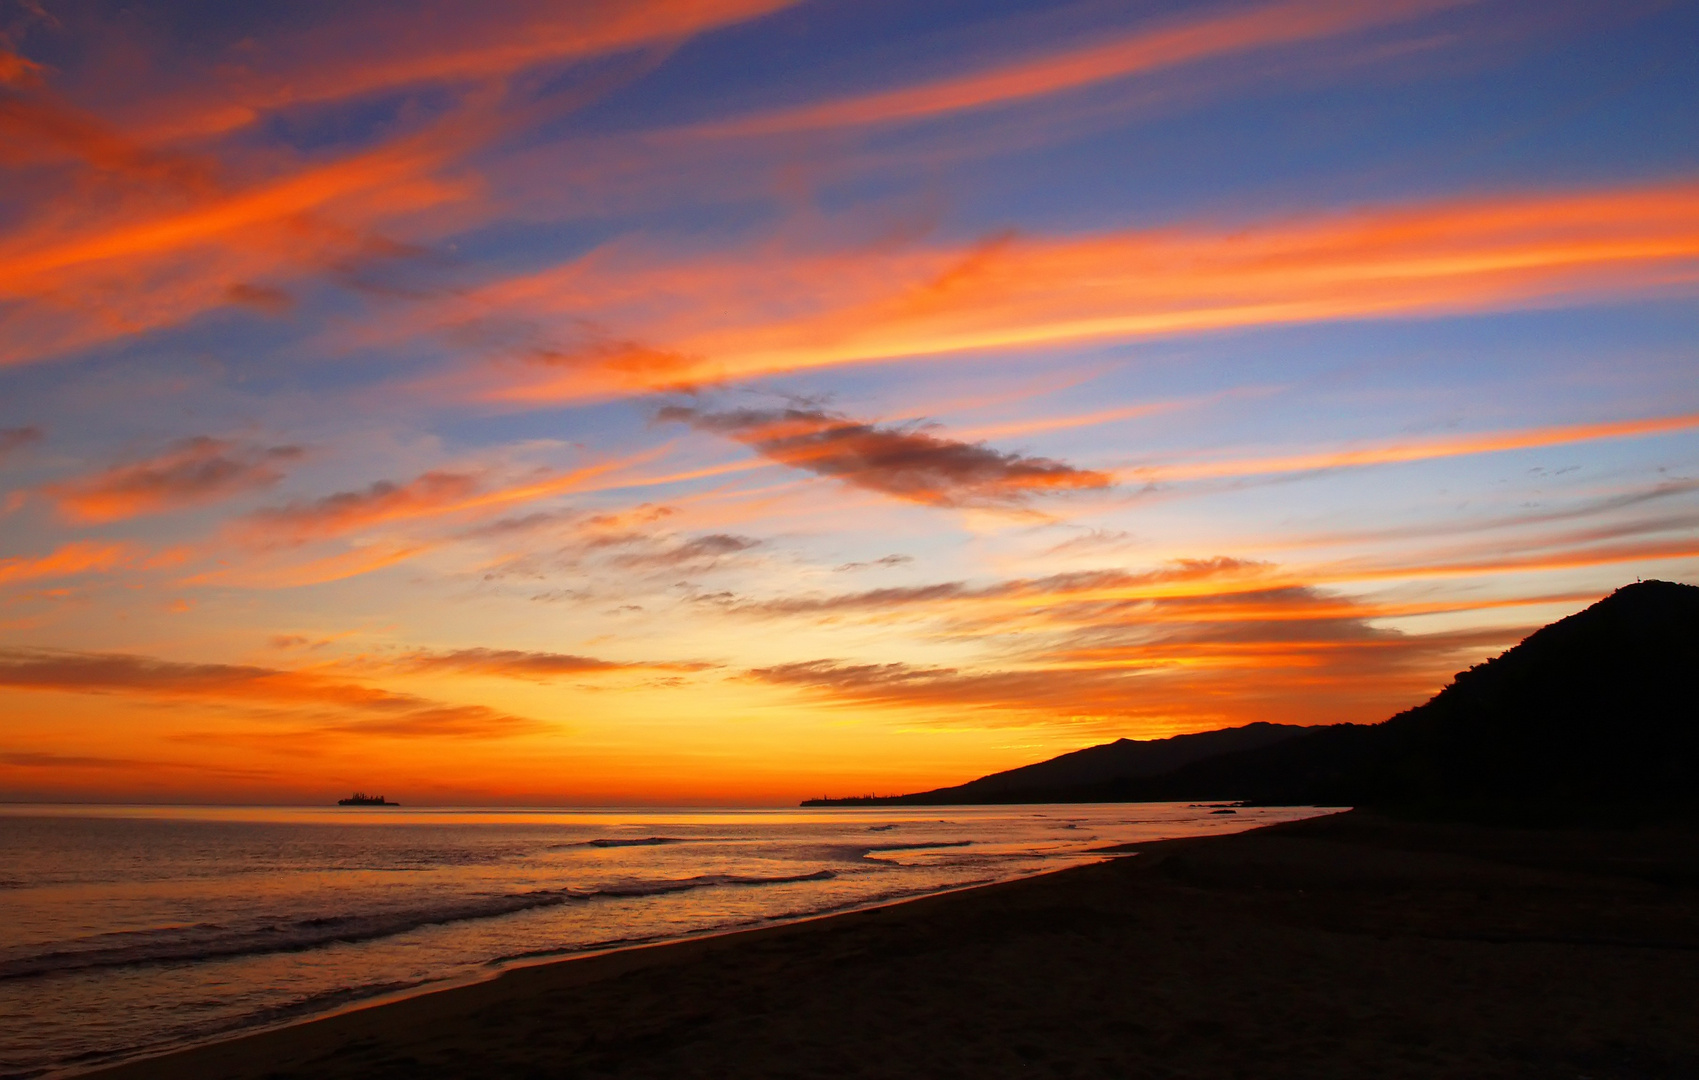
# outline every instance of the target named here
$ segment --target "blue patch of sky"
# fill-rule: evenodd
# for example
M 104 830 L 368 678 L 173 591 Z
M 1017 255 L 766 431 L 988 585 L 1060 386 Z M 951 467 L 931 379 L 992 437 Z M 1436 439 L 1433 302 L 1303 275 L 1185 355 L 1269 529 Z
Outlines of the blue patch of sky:
M 1522 186 L 1546 187 L 1657 178 L 1690 170 L 1699 159 L 1699 67 L 1687 62 L 1686 44 L 1699 37 L 1699 16 L 1692 11 L 1667 11 L 1652 19 L 1588 20 L 1584 37 L 1538 33 L 1507 42 L 1502 31 L 1472 42 L 1467 37 L 1371 65 L 1338 67 L 1321 58 L 1335 46 L 1317 46 L 1319 75 L 1274 63 L 1266 79 L 1234 77 L 1240 59 L 1199 66 L 1175 79 L 1177 101 L 1140 106 L 1138 86 L 1118 82 L 1031 102 L 1023 108 L 1039 116 L 1054 111 L 1055 135 L 1032 138 L 1033 122 L 992 110 L 865 133 L 866 146 L 918 162 L 906 174 L 848 178 L 828 188 L 823 203 L 835 209 L 880 200 L 907 186 L 947 193 L 952 219 L 968 232 L 1000 221 L 1061 231 L 1152 222 L 1214 212 L 1244 217 L 1258 210 Z M 1110 103 L 1122 95 L 1133 102 L 1119 122 Z M 974 136 L 1001 127 L 1014 132 L 1012 141 Z M 1098 117 L 1077 126 L 1068 120 L 1069 109 Z M 1220 94 L 1209 91 L 1212 67 L 1225 79 Z M 954 143 L 987 149 L 951 155 Z

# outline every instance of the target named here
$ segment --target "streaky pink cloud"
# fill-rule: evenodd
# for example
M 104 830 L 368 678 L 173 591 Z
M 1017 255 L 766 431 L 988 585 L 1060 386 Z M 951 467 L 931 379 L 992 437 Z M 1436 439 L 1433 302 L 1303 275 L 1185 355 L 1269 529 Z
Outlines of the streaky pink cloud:
M 1442 685 L 1457 663 L 1487 645 L 1511 644 L 1524 633 L 1523 627 L 1496 627 L 1415 635 L 1372 626 L 1376 607 L 1300 584 L 1230 594 L 1178 596 L 1119 604 L 1061 604 L 1049 622 L 1021 624 L 1018 638 L 977 663 L 946 667 L 897 662 L 810 660 L 754 669 L 749 678 L 830 701 L 896 709 L 913 718 L 944 726 L 1067 726 L 1089 731 L 1138 731 L 1147 736 L 1269 720 L 1303 724 L 1377 721 Z M 972 630 L 987 644 L 1008 640 L 1009 624 L 995 620 Z
M 0 585 L 16 582 L 104 573 L 132 564 L 139 556 L 139 549 L 128 543 L 92 540 L 66 542 L 47 555 L 36 557 L 22 556 L 0 559 Z
M 698 662 L 652 661 L 613 661 L 587 656 L 549 652 L 474 647 L 451 650 L 413 650 L 392 658 L 362 658 L 361 662 L 408 672 L 468 674 L 536 681 L 544 681 L 565 676 L 577 677 L 591 675 L 654 672 L 684 673 L 708 670 L 716 665 Z
M 143 102 L 129 113 L 151 139 L 168 140 L 219 135 L 250 124 L 266 113 L 298 106 L 327 104 L 431 83 L 463 84 L 505 80 L 541 65 L 570 63 L 647 47 L 669 46 L 714 29 L 757 18 L 793 5 L 796 0 L 627 0 L 616 5 L 583 0 L 492 0 L 473 6 L 440 3 L 369 5 L 341 10 L 334 19 L 290 37 L 273 36 L 260 51 L 236 52 L 223 63 L 208 67 L 192 88 Z
M 212 567 L 188 574 L 177 583 L 184 586 L 210 585 L 271 590 L 296 588 L 351 579 L 401 564 L 442 547 L 442 541 L 407 541 L 368 544 L 303 559 L 292 554 L 268 551 L 257 554 L 225 555 L 213 552 Z
M 204 312 L 236 304 L 277 306 L 288 298 L 277 283 L 400 249 L 380 234 L 386 225 L 469 198 L 476 186 L 466 178 L 444 179 L 435 174 L 455 152 L 454 141 L 440 134 L 382 147 L 334 162 L 309 165 L 274 177 L 187 194 L 174 190 L 154 195 L 90 201 L 86 195 L 73 206 L 39 206 L 29 223 L 0 238 L 0 299 L 14 301 L 0 321 L 0 365 L 30 362 L 107 341 L 182 323 Z
M 1110 340 L 1133 340 L 1325 321 L 1432 317 L 1649 295 L 1685 295 L 1699 285 L 1699 184 L 1685 179 L 1661 184 L 1564 192 L 1523 191 L 1302 215 L 1229 226 L 1198 224 L 1067 237 L 998 237 L 979 244 L 807 254 L 761 246 L 680 261 L 615 245 L 561 267 L 489 285 L 431 320 L 456 334 L 485 321 L 506 319 L 559 328 L 565 343 L 523 351 L 466 377 L 484 399 L 518 404 L 586 400 L 775 375 L 824 367 Z M 612 328 L 604 338 L 571 345 L 585 321 Z M 644 341 L 622 335 L 620 327 L 645 327 Z
M 164 700 L 210 700 L 255 706 L 326 707 L 354 715 L 317 723 L 319 731 L 388 736 L 503 737 L 535 730 L 537 723 L 482 706 L 453 705 L 308 671 L 215 663 L 182 662 L 124 653 L 96 653 L 24 647 L 0 647 L 0 688 L 127 695 Z
M 1609 422 L 1562 425 L 1393 442 L 1354 449 L 1221 461 L 1142 466 L 1123 471 L 1118 478 L 1129 481 L 1155 483 L 1246 477 L 1413 462 L 1607 440 L 1641 438 L 1699 429 L 1699 413 Z
M 699 136 L 757 136 L 796 133 L 822 129 L 913 121 L 970 110 L 1000 106 L 1214 58 L 1323 39 L 1411 19 L 1468 3 L 1474 0 L 1391 0 L 1373 5 L 1344 0 L 1291 0 L 1221 15 L 1185 18 L 1139 29 L 1112 40 L 907 87 L 707 123 L 687 130 Z
M 41 441 L 46 436 L 41 428 L 32 425 L 28 426 L 0 429 L 0 461 L 20 450 Z
M 431 469 L 406 482 L 377 481 L 362 490 L 341 492 L 311 500 L 300 500 L 254 512 L 241 521 L 241 531 L 247 538 L 266 543 L 296 544 L 341 536 L 378 525 L 458 514 L 491 512 L 513 505 L 589 489 L 597 479 L 653 459 L 666 451 L 664 447 L 560 472 L 544 472 L 506 483 L 489 484 L 489 478 L 478 473 Z
M 1101 489 L 1110 485 L 1107 475 L 1051 459 L 996 450 L 981 443 L 969 443 L 923 427 L 873 424 L 815 408 L 745 409 L 720 412 L 671 405 L 658 411 L 657 419 L 677 421 L 734 438 L 772 461 L 909 501 L 938 506 L 1008 505 L 1038 494 Z
M 360 491 L 341 492 L 314 500 L 260 510 L 249 516 L 247 523 L 258 534 L 281 537 L 293 542 L 336 536 L 370 525 L 434 515 L 465 504 L 479 488 L 477 477 L 466 473 L 431 471 L 403 484 L 380 480 Z
M 265 489 L 282 478 L 281 463 L 298 459 L 304 452 L 299 446 L 270 446 L 239 445 L 229 441 L 200 436 L 180 441 L 161 454 L 41 488 L 63 516 L 76 523 L 105 523 L 186 507 L 200 506 L 244 492 Z

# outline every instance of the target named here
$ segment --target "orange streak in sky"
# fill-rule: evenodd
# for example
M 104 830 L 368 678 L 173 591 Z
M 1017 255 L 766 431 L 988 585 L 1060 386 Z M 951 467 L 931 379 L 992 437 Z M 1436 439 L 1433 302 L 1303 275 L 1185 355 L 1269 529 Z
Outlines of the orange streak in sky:
M 302 562 L 292 562 L 282 565 L 266 560 L 210 570 L 183 578 L 178 585 L 220 585 L 267 589 L 295 588 L 344 580 L 374 572 L 406 561 L 441 546 L 441 544 L 413 543 L 401 545 L 376 545 L 358 548 Z
M 1658 562 L 1699 557 L 1699 542 L 1691 539 L 1667 542 L 1602 546 L 1554 553 L 1420 565 L 1354 569 L 1343 565 L 1334 569 L 1317 568 L 1312 580 L 1339 583 L 1365 581 L 1461 577 L 1512 572 L 1534 572 L 1603 566 L 1637 562 Z
M 348 16 L 292 42 L 271 42 L 271 53 L 294 52 L 279 72 L 247 71 L 228 85 L 202 89 L 193 96 L 165 103 L 161 114 L 148 125 L 150 138 L 163 139 L 219 134 L 253 122 L 263 111 L 339 100 L 430 82 L 469 82 L 505 78 L 541 64 L 582 59 L 659 43 L 675 43 L 718 27 L 758 17 L 792 5 L 796 0 L 629 0 L 616 4 L 522 3 L 497 1 L 466 9 L 472 18 L 455 19 L 452 11 L 435 13 L 428 20 L 409 10 L 400 19 L 360 18 L 356 7 Z
M 379 484 L 364 492 L 344 493 L 312 502 L 259 511 L 245 519 L 245 529 L 252 538 L 293 543 L 339 536 L 375 525 L 493 509 L 588 489 L 585 482 L 632 465 L 654 460 L 668 449 L 664 446 L 622 458 L 595 464 L 544 479 L 480 491 L 474 475 L 441 471 L 427 473 L 404 485 Z
M 481 397 L 512 401 L 580 400 L 839 365 L 1076 342 L 1167 336 L 1318 321 L 1448 315 L 1676 289 L 1689 292 L 1699 280 L 1699 184 L 1685 181 L 1658 186 L 1561 193 L 1518 192 L 1226 228 L 1181 227 L 1070 238 L 1007 238 L 972 247 L 794 257 L 762 250 L 691 263 L 644 265 L 614 248 L 536 275 L 492 285 L 469 298 L 464 319 L 499 313 L 644 325 L 655 341 L 589 349 L 563 362 L 492 370 Z
M 978 426 L 951 432 L 954 437 L 964 440 L 974 440 L 1094 426 L 1150 416 L 1186 408 L 1193 405 L 1195 401 L 1174 401 L 1152 403 L 1070 416 L 1046 417 L 1000 424 Z
M 1304 454 L 1281 457 L 1133 468 L 1124 472 L 1120 479 L 1144 482 L 1168 482 L 1239 477 L 1410 462 L 1527 449 L 1610 439 L 1637 438 L 1699 428 L 1699 413 L 1625 421 L 1567 425 L 1386 444 L 1355 450 Z
M 135 553 L 133 548 L 127 544 L 96 541 L 74 541 L 62 545 L 49 554 L 38 558 L 17 557 L 0 560 L 0 584 L 12 582 L 111 571 L 131 561 Z
M 247 704 L 334 705 L 366 714 L 323 727 L 319 730 L 390 735 L 504 735 L 536 727 L 535 723 L 481 706 L 456 705 L 322 675 L 311 671 L 213 663 L 184 663 L 128 654 L 84 653 L 55 650 L 0 648 L 0 686 L 27 690 L 96 693 L 119 693 L 170 700 L 216 700 Z
M 179 214 L 146 221 L 31 249 L 0 250 L 0 291 L 16 294 L 32 291 L 38 277 L 88 263 L 167 253 L 209 242 L 257 225 L 281 223 L 347 195 L 384 188 L 387 196 L 401 198 L 397 185 L 404 182 L 415 190 L 414 198 L 429 202 L 463 193 L 461 188 L 422 179 L 417 174 L 434 160 L 425 153 L 385 150 L 316 169 Z
M 463 16 L 447 10 L 425 20 L 412 14 L 345 14 L 298 37 L 270 40 L 261 54 L 188 80 L 195 88 L 174 99 L 153 97 L 147 85 L 82 86 L 81 99 L 104 98 L 109 115 L 97 116 L 60 100 L 41 77 L 44 69 L 17 56 L 0 65 L 19 92 L 0 104 L 0 135 L 13 162 L 81 165 L 66 176 L 64 195 L 42 194 L 0 244 L 0 297 L 26 301 L 0 317 L 0 363 L 24 362 L 180 322 L 236 301 L 275 312 L 287 308 L 291 296 L 265 279 L 290 278 L 398 248 L 374 227 L 454 201 L 472 209 L 475 182 L 430 175 L 502 127 L 492 86 L 460 95 L 446 117 L 419 131 L 331 165 L 284 163 L 277 176 L 232 183 L 212 153 L 194 156 L 161 148 L 160 139 L 222 132 L 251 122 L 264 110 L 305 102 L 327 102 L 425 81 L 495 82 L 537 63 L 620 52 L 645 44 L 670 46 L 704 30 L 769 13 L 792 0 L 642 0 L 614 5 L 495 0 Z
M 1465 3 L 1470 0 L 1400 0 L 1369 4 L 1336 0 L 1295 0 L 1242 13 L 1141 30 L 1111 42 L 897 90 L 771 112 L 692 128 L 691 133 L 708 136 L 752 136 L 917 120 L 949 113 L 1002 105 L 1207 59 L 1323 38 L 1408 19 Z

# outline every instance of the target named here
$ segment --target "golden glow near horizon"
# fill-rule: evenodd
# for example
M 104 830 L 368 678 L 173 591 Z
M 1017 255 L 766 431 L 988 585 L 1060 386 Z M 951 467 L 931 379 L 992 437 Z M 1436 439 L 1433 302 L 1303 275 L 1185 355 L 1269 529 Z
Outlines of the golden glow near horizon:
M 216 24 L 167 2 L 144 11 L 43 1 L 0 22 L 0 799 L 319 801 L 363 787 L 419 803 L 760 803 L 944 785 L 1116 737 L 1150 738 L 1251 722 L 1373 722 L 1422 700 L 1451 675 L 1637 576 L 1699 581 L 1699 186 L 1691 9 L 1658 4 L 1525 6 L 1484 0 L 1268 0 L 876 12 L 840 3 L 502 0 L 420 16 L 409 4 L 251 5 Z

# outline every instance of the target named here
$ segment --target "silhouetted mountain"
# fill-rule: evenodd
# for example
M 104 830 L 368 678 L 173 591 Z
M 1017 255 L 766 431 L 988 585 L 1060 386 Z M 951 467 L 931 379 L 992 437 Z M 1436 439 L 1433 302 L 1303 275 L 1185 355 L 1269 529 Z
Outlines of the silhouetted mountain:
M 809 801 L 803 805 L 899 803 L 914 804 L 1022 803 L 1044 801 L 1080 801 L 1045 796 L 1123 779 L 1156 777 L 1200 760 L 1232 752 L 1257 749 L 1311 731 L 1306 727 L 1259 722 L 1239 727 L 1153 740 L 1122 739 L 1065 754 L 1039 763 L 985 776 L 961 785 L 909 795 Z
M 1544 628 L 1502 655 L 1461 673 L 1434 698 L 1381 724 L 1321 726 L 1259 746 L 1226 750 L 1153 774 L 1125 773 L 1101 780 L 1024 789 L 1021 794 L 958 801 L 1076 801 L 1239 800 L 1262 803 L 1374 806 L 1406 812 L 1458 816 L 1528 816 L 1531 820 L 1625 818 L 1672 810 L 1690 813 L 1699 789 L 1699 587 L 1654 581 L 1625 587 L 1585 610 Z M 937 802 L 933 792 L 888 801 Z M 994 777 L 943 791 L 968 792 Z

